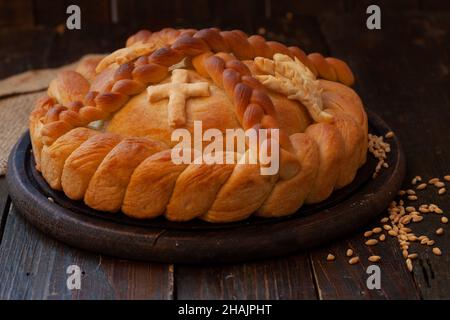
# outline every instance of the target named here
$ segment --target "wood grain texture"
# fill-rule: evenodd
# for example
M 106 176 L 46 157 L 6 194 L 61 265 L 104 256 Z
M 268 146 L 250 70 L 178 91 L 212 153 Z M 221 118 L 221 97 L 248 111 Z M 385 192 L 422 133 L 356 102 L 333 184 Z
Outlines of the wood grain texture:
M 419 299 L 420 297 L 414 284 L 412 276 L 405 267 L 405 263 L 398 246 L 396 238 L 387 240 L 373 247 L 369 247 L 364 244 L 363 229 L 355 235 L 342 241 L 336 242 L 329 246 L 316 250 L 311 253 L 312 264 L 316 283 L 320 299 Z M 367 280 L 370 275 L 366 273 L 367 267 L 374 264 L 368 261 L 368 257 L 372 255 L 378 255 L 382 257 L 381 262 L 377 263 L 381 271 L 381 289 L 368 290 Z M 351 266 L 348 262 L 350 258 L 345 255 L 348 248 L 354 250 L 354 256 L 360 257 L 360 263 Z M 329 252 L 336 256 L 336 260 L 332 262 L 325 260 Z M 369 227 L 364 230 L 370 229 Z
M 132 33 L 124 27 L 119 25 L 114 25 L 112 26 L 91 26 L 87 27 L 81 31 L 66 31 L 62 34 L 52 31 L 51 33 L 53 37 L 48 49 L 49 53 L 47 61 L 49 62 L 49 67 L 57 67 L 77 60 L 82 56 L 89 53 L 108 53 L 124 46 L 126 39 Z
M 42 68 L 47 67 L 49 59 L 49 48 L 52 41 L 53 32 L 43 28 L 8 28 L 0 28 L 0 78 L 2 78 L 31 69 Z
M 0 299 L 163 299 L 173 299 L 173 269 L 170 265 L 156 264 L 128 261 L 123 261 L 81 251 L 71 248 L 52 239 L 38 231 L 17 214 L 16 210 L 12 208 L 8 217 L 2 243 L 0 249 Z M 66 271 L 67 267 L 74 264 L 78 265 L 82 271 L 81 290 L 69 290 L 66 285 L 67 277 Z
M 33 7 L 30 11 L 34 16 L 35 24 L 44 26 L 55 27 L 59 25 L 65 25 L 66 21 L 69 16 L 66 12 L 68 6 L 73 5 L 77 5 L 80 7 L 81 15 L 81 28 L 83 29 L 94 26 L 109 24 L 110 22 L 110 0 L 99 0 L 95 1 L 85 0 L 64 0 L 56 1 L 34 0 Z
M 214 4 L 211 8 L 211 16 L 213 25 L 226 29 L 240 29 L 246 32 L 256 33 L 254 21 L 262 15 L 260 10 L 264 7 L 262 1 L 258 1 L 252 0 L 248 1 L 234 0 L 219 0 L 214 2 Z
M 287 17 L 285 16 L 275 18 L 265 18 L 263 14 L 262 14 L 255 19 L 256 29 L 254 32 L 260 33 L 269 40 L 277 41 L 285 44 L 289 46 L 297 46 L 307 53 L 315 52 L 319 52 L 325 55 L 329 54 L 325 39 L 322 37 L 319 23 L 315 17 L 299 14 L 293 14 Z
M 0 1 L 0 27 L 11 26 L 19 27 L 30 26 L 34 25 L 33 8 L 33 0 L 22 0 L 20 1 Z
M 0 244 L 1 242 L 4 231 L 7 217 L 10 205 L 10 200 L 8 194 L 7 186 L 5 177 L 0 177 Z
M 365 105 L 384 117 L 394 129 L 397 135 L 403 143 L 407 159 L 408 169 L 404 188 L 410 188 L 409 181 L 418 174 L 427 180 L 433 177 L 449 174 L 450 144 L 450 115 L 448 105 L 450 100 L 449 63 L 449 13 L 442 14 L 437 19 L 435 14 L 413 13 L 401 17 L 383 14 L 382 31 L 369 31 L 361 25 L 361 20 L 350 16 L 324 19 L 321 24 L 333 54 L 348 61 L 357 76 L 356 89 L 361 93 Z M 450 286 L 441 284 L 448 283 L 450 276 L 449 262 L 450 252 L 450 243 L 448 239 L 448 232 L 438 238 L 433 232 L 440 226 L 439 217 L 431 216 L 411 228 L 418 235 L 430 235 L 443 252 L 443 256 L 437 257 L 431 253 L 429 248 L 413 244 L 412 252 L 417 251 L 421 258 L 414 269 L 414 280 L 422 298 L 429 299 L 450 297 Z M 407 205 L 418 205 L 424 203 L 437 203 L 448 213 L 450 209 L 449 195 L 438 196 L 436 188 L 433 187 L 424 192 L 419 192 L 419 201 L 407 202 Z M 399 262 L 397 269 L 404 268 L 404 264 Z M 390 251 L 395 252 L 396 248 L 391 247 Z M 343 24 L 347 28 L 340 28 Z
M 54 27 L 61 24 L 65 23 L 67 17 L 66 10 L 67 6 L 64 1 L 55 1 L 37 0 L 33 0 L 33 10 L 35 25 L 38 26 L 43 26 Z
M 236 265 L 212 266 L 200 267 L 177 265 L 175 274 L 177 299 L 216 299 L 245 300 L 251 299 L 255 300 L 278 299 L 317 299 L 311 271 L 309 265 L 307 254 L 299 254 L 294 256 L 281 259 L 255 262 Z

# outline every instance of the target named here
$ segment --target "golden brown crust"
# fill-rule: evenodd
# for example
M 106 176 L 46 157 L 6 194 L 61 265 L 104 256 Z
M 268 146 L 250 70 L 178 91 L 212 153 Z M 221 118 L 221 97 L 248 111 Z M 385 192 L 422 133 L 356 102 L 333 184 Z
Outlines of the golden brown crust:
M 315 180 L 305 201 L 307 203 L 316 203 L 322 201 L 328 197 L 332 192 L 338 179 L 344 158 L 344 141 L 338 130 L 334 125 L 326 123 L 317 123 L 308 127 L 305 133 L 315 141 L 319 148 L 319 158 L 318 171 Z
M 88 93 L 90 86 L 89 82 L 80 74 L 75 71 L 68 70 L 59 72 L 56 79 L 52 80 L 49 86 L 48 93 L 49 97 L 54 97 L 59 103 L 66 106 L 72 102 L 77 101 L 83 101 L 84 97 Z
M 87 205 L 97 210 L 115 212 L 120 210 L 129 181 L 134 170 L 144 159 L 155 153 L 167 148 L 166 144 L 145 138 L 125 138 L 111 150 L 98 167 L 90 181 L 84 197 L 84 200 Z
M 86 128 L 77 128 L 60 137 L 50 146 L 45 146 L 42 151 L 41 158 L 41 171 L 43 176 L 52 188 L 58 190 L 62 190 L 61 181 L 61 177 L 66 159 L 84 142 L 97 133 L 96 131 Z
M 99 134 L 88 140 L 72 153 L 65 162 L 61 178 L 63 190 L 68 197 L 74 200 L 79 200 L 83 199 L 91 179 L 102 161 L 106 156 L 122 139 L 119 135 L 108 133 L 104 134 Z
M 178 177 L 188 165 L 182 164 L 173 164 L 170 150 L 166 150 L 149 157 L 143 161 L 135 170 L 130 180 L 125 196 L 122 207 L 122 211 L 129 216 L 136 218 L 151 218 L 159 216 L 164 212 Z
M 63 190 L 70 199 L 81 200 L 94 209 L 112 212 L 120 211 L 134 218 L 151 218 L 163 215 L 172 221 L 185 221 L 197 218 L 212 222 L 227 222 L 245 219 L 253 213 L 265 217 L 281 216 L 293 213 L 305 203 L 319 202 L 327 198 L 333 190 L 349 184 L 365 160 L 367 148 L 367 117 L 358 95 L 349 87 L 355 80 L 345 61 L 316 54 L 305 54 L 301 49 L 266 40 L 260 36 L 248 36 L 240 30 L 224 31 L 212 28 L 202 30 L 186 29 L 182 30 L 166 29 L 153 33 L 144 30 L 128 39 L 127 46 L 102 59 L 84 61 L 76 71 L 63 72 L 50 84 L 47 97 L 40 101 L 30 116 L 30 133 L 37 166 L 52 188 Z M 170 138 L 174 127 L 185 128 L 192 132 L 193 120 L 201 120 L 205 128 L 217 128 L 221 133 L 230 128 L 267 129 L 270 135 L 280 129 L 280 168 L 277 174 L 266 176 L 261 174 L 261 163 L 249 164 L 242 161 L 249 158 L 250 150 L 246 151 L 239 164 L 173 164 L 170 148 L 174 145 Z M 99 120 L 104 121 L 101 132 L 86 128 Z M 174 91 L 165 86 L 169 81 L 182 84 Z M 281 86 L 267 77 L 283 75 Z M 256 66 L 263 60 L 265 67 Z M 178 73 L 184 77 L 175 81 Z
M 226 222 L 237 221 L 245 219 L 258 209 L 262 204 L 270 192 L 273 187 L 275 176 L 260 175 L 260 166 L 256 164 L 238 163 L 234 168 L 233 172 L 217 194 L 213 204 L 206 214 L 199 218 L 211 222 Z M 242 157 L 248 157 L 248 152 Z
M 84 78 L 90 82 L 92 82 L 95 78 L 97 74 L 96 72 L 96 68 L 99 63 L 104 57 L 103 55 L 89 55 L 81 60 L 78 64 L 75 71 L 82 75 Z
M 206 214 L 211 207 L 216 198 L 218 193 L 222 186 L 229 178 L 235 166 L 234 164 L 190 164 L 178 177 L 171 197 L 167 207 L 166 216 L 169 220 L 176 221 L 187 221 Z
M 338 189 L 348 185 L 354 178 L 359 167 L 361 159 L 361 153 L 364 152 L 364 139 L 365 139 L 363 131 L 353 118 L 346 113 L 338 112 L 334 109 L 331 110 L 325 109 L 334 116 L 334 125 L 339 132 L 343 139 L 344 144 L 343 153 L 343 157 L 344 159 L 341 166 L 339 176 L 336 182 L 335 188 Z
M 298 210 L 303 204 L 311 189 L 316 177 L 319 167 L 319 150 L 315 141 L 304 133 L 297 133 L 290 136 L 297 157 L 301 165 L 301 171 L 291 179 L 281 181 L 277 183 L 261 207 L 257 210 L 256 215 L 264 217 L 274 217 L 288 215 Z
M 41 155 L 42 149 L 44 145 L 42 139 L 41 131 L 43 124 L 41 120 L 46 114 L 51 106 L 55 103 L 53 98 L 49 97 L 47 94 L 39 98 L 34 109 L 31 113 L 29 119 L 29 124 L 30 136 L 37 169 L 41 170 L 40 164 L 41 160 Z

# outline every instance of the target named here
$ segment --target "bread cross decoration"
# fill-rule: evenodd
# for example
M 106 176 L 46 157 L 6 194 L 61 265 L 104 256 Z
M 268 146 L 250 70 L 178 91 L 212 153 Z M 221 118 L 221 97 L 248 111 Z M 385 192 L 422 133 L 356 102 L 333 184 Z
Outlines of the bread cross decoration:
M 162 84 L 149 86 L 147 89 L 148 98 L 150 102 L 156 102 L 169 97 L 168 108 L 168 122 L 171 127 L 180 127 L 186 123 L 186 99 L 193 97 L 206 97 L 210 95 L 209 87 L 209 83 L 207 82 L 188 83 L 189 79 L 189 74 L 187 70 L 183 69 L 176 69 L 172 71 L 171 83 Z
M 299 101 L 304 105 L 315 122 L 330 122 L 334 117 L 329 113 L 323 110 L 322 97 L 322 90 L 313 73 L 301 62 L 296 57 L 294 61 L 289 56 L 278 53 L 274 55 L 273 60 L 261 57 L 256 57 L 254 61 L 258 69 L 266 73 L 266 75 L 257 75 L 256 78 L 263 84 L 271 90 L 284 94 L 290 99 Z

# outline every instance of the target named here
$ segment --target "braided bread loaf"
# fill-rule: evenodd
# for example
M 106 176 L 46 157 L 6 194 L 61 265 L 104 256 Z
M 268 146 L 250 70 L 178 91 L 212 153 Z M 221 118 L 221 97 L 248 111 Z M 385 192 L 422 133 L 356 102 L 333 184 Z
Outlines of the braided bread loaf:
M 227 222 L 245 219 L 253 214 L 264 217 L 282 216 L 293 213 L 304 204 L 324 201 L 334 190 L 349 184 L 354 178 L 359 167 L 365 162 L 367 147 L 367 117 L 358 95 L 349 87 L 355 81 L 352 72 L 344 62 L 335 58 L 325 58 L 317 53 L 306 55 L 301 49 L 266 40 L 260 36 L 248 36 L 240 30 L 226 31 L 211 28 L 202 30 L 186 29 L 164 29 L 158 32 L 141 31 L 129 38 L 125 47 L 99 61 L 82 63 L 76 71 L 63 71 L 50 85 L 46 96 L 39 100 L 30 117 L 30 134 L 37 168 L 53 189 L 62 190 L 72 200 L 83 200 L 89 206 L 100 211 L 121 212 L 136 218 L 151 218 L 163 215 L 172 221 L 185 221 L 197 218 L 212 222 Z M 261 175 L 261 162 L 249 162 L 254 150 L 222 149 L 214 153 L 215 158 L 234 158 L 236 162 L 204 163 L 194 161 L 190 164 L 173 162 L 174 142 L 170 139 L 174 129 L 181 128 L 195 134 L 194 121 L 201 121 L 203 129 L 215 129 L 222 135 L 229 129 L 267 129 L 269 139 L 279 129 L 280 165 L 277 174 Z M 184 148 L 180 152 L 195 159 L 198 155 L 194 149 Z

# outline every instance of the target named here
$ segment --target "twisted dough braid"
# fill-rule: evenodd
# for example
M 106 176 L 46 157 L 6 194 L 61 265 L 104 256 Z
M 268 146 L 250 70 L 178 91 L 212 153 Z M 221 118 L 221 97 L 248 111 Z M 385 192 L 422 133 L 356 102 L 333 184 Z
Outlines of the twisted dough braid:
M 276 53 L 281 53 L 292 57 L 296 57 L 303 63 L 316 75 L 332 81 L 339 81 L 350 86 L 354 80 L 352 72 L 344 62 L 334 58 L 324 58 L 319 54 L 312 54 L 308 56 L 300 49 L 296 47 L 287 47 L 280 43 L 273 41 L 266 41 L 263 37 L 256 35 L 249 37 L 240 30 L 222 31 L 212 28 L 198 31 L 191 29 L 183 30 L 165 29 L 158 33 L 141 32 L 130 38 L 128 42 L 130 46 L 142 43 L 158 49 L 149 55 L 144 55 L 120 65 L 114 73 L 113 81 L 105 88 L 104 92 L 88 91 L 89 86 L 87 80 L 83 81 L 79 76 L 75 84 L 68 86 L 64 84 L 65 77 L 60 78 L 57 85 L 50 86 L 49 92 L 61 105 L 57 104 L 49 109 L 46 116 L 42 120 L 44 125 L 41 130 L 42 142 L 46 145 L 50 145 L 61 135 L 78 126 L 85 126 L 94 121 L 105 119 L 112 113 L 118 110 L 128 101 L 130 96 L 140 93 L 150 84 L 159 82 L 167 76 L 169 67 L 181 61 L 186 57 L 192 57 L 207 52 L 219 52 L 232 53 L 238 60 L 248 60 L 258 56 L 270 58 Z M 62 92 L 69 91 L 74 87 L 81 91 L 69 101 L 77 105 L 63 106 L 68 100 L 60 98 Z M 70 78 L 77 78 L 76 73 L 71 73 Z M 83 99 L 81 93 L 86 93 Z M 99 65 L 105 64 L 101 61 Z M 118 60 L 122 62 L 128 60 Z M 101 70 L 107 67 L 103 66 Z
M 40 101 L 30 117 L 30 131 L 37 165 L 52 188 L 63 190 L 68 197 L 75 200 L 83 199 L 89 206 L 98 210 L 115 212 L 121 210 L 127 215 L 138 218 L 151 218 L 164 214 L 169 220 L 182 221 L 198 218 L 213 222 L 226 222 L 244 219 L 253 213 L 264 217 L 286 215 L 294 212 L 304 203 L 314 203 L 326 199 L 333 190 L 352 182 L 358 168 L 364 163 L 366 154 L 367 118 L 358 96 L 347 85 L 353 84 L 353 76 L 345 62 L 332 58 L 324 58 L 318 54 L 305 55 L 300 49 L 265 40 L 259 36 L 248 36 L 240 31 L 221 31 L 215 28 L 199 30 L 183 30 L 165 29 L 158 33 L 139 32 L 127 41 L 128 48 L 148 44 L 156 49 L 138 57 L 129 50 L 99 64 L 101 73 L 106 79 L 101 91 L 89 90 L 96 87 L 77 72 L 65 72 L 49 86 L 49 96 Z M 131 96 L 142 92 L 148 84 L 158 83 L 167 77 L 170 67 L 188 57 L 199 75 L 210 78 L 217 86 L 222 88 L 234 103 L 236 115 L 244 129 L 257 128 L 275 129 L 279 127 L 274 106 L 263 85 L 253 77 L 249 69 L 241 60 L 248 60 L 258 56 L 271 58 L 276 52 L 300 59 L 315 75 L 331 81 L 322 80 L 324 107 L 336 120 L 332 123 L 317 123 L 310 126 L 305 133 L 297 133 L 290 136 L 280 129 L 280 170 L 277 175 L 267 176 L 260 175 L 260 164 L 249 164 L 245 161 L 250 155 L 251 149 L 244 154 L 231 153 L 233 157 L 241 161 L 236 164 L 174 164 L 168 146 L 148 138 L 127 138 L 111 133 L 102 133 L 84 127 L 94 121 L 104 119 L 121 108 Z

